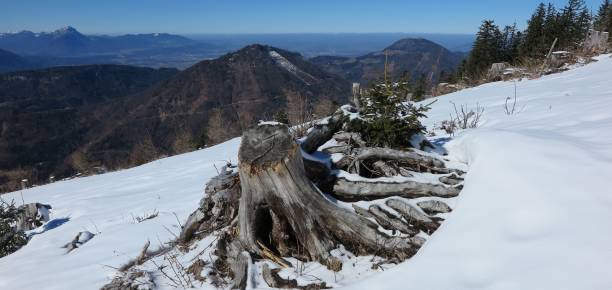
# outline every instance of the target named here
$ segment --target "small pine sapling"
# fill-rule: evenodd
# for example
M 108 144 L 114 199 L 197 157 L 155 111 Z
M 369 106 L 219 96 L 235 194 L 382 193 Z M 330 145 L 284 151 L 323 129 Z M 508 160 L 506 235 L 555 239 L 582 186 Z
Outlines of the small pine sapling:
M 375 84 L 358 97 L 360 112 L 360 118 L 352 120 L 349 124 L 348 131 L 360 132 L 366 142 L 370 146 L 374 146 L 394 148 L 404 148 L 411 147 L 410 140 L 416 134 L 425 134 L 425 128 L 421 123 L 419 119 L 427 116 L 424 114 L 430 109 L 428 105 L 418 105 L 405 101 L 410 91 L 408 81 L 393 82 L 386 80 L 380 83 Z

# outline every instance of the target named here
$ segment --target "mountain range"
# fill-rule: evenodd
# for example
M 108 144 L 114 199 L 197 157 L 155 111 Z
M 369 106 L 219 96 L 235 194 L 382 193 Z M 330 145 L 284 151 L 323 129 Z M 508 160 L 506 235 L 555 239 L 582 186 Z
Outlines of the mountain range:
M 327 115 L 336 103 L 347 103 L 350 93 L 350 83 L 340 77 L 327 73 L 298 54 L 265 45 L 252 45 L 214 60 L 205 60 L 181 72 L 171 69 L 157 69 L 110 65 L 76 66 L 0 74 L 0 192 L 18 188 L 20 179 L 26 178 L 35 183 L 45 182 L 50 175 L 60 179 L 78 173 L 93 173 L 100 168 L 117 169 L 139 164 L 170 154 L 174 154 L 217 143 L 239 135 L 242 129 L 262 119 L 270 119 L 277 111 L 286 111 L 289 115 L 310 114 L 310 109 L 296 113 L 293 108 L 306 106 Z
M 352 82 L 357 82 L 367 85 L 371 82 L 382 77 L 384 74 L 386 64 L 388 75 L 396 79 L 404 75 L 408 75 L 413 79 L 419 78 L 421 75 L 425 75 L 430 82 L 435 83 L 442 71 L 448 73 L 454 71 L 465 56 L 460 53 L 455 53 L 429 40 L 416 38 L 406 38 L 398 41 L 380 51 L 369 53 L 365 55 L 356 57 L 330 56 L 319 56 L 311 59 L 312 62 L 320 66 L 330 73 L 339 75 Z
M 58 65 L 93 64 L 107 63 L 112 64 L 127 64 L 154 67 L 170 67 L 185 68 L 202 59 L 218 56 L 222 53 L 217 47 L 200 41 L 196 41 L 182 36 L 162 33 L 138 34 L 131 34 L 115 36 L 103 35 L 85 35 L 70 26 L 50 32 L 35 33 L 30 31 L 23 31 L 16 33 L 0 33 L 0 49 L 9 51 L 27 58 L 34 67 L 46 67 Z
M 351 94 L 351 82 L 367 83 L 383 75 L 385 60 L 391 76 L 398 76 L 406 72 L 415 77 L 425 73 L 435 77 L 442 71 L 452 71 L 461 59 L 461 55 L 454 53 L 435 43 L 422 39 L 402 39 L 382 50 L 357 57 L 323 56 L 309 59 L 297 53 L 266 45 L 254 44 L 213 59 L 203 60 L 182 71 L 174 69 L 159 69 L 120 65 L 89 65 L 58 67 L 0 74 L 0 192 L 18 188 L 20 179 L 27 178 L 35 183 L 44 182 L 51 176 L 62 178 L 78 173 L 95 173 L 102 168 L 111 169 L 126 168 L 164 156 L 180 153 L 219 143 L 239 135 L 246 128 L 263 119 L 270 120 L 277 112 L 285 112 L 294 125 L 313 115 L 324 116 L 348 101 Z M 37 68 L 44 64 L 61 64 L 65 61 L 95 63 L 97 56 L 88 54 L 101 52 L 90 45 L 94 42 L 103 43 L 108 38 L 85 38 L 73 28 L 37 36 L 53 43 L 57 56 L 22 56 L 6 51 L 0 51 L 0 71 Z M 128 37 L 133 47 L 157 47 L 139 51 L 153 51 L 165 57 L 187 53 L 192 42 L 183 38 L 163 35 L 135 35 Z M 71 50 L 73 57 L 61 56 Z M 158 37 L 160 41 L 151 43 Z
M 32 62 L 23 57 L 9 51 L 4 50 L 0 49 L 0 73 L 2 72 L 15 71 L 27 69 L 36 67 Z
M 204 59 L 214 59 L 224 54 L 254 43 L 262 43 L 287 50 L 298 52 L 307 57 L 313 57 L 324 55 L 355 57 L 384 49 L 388 44 L 403 38 L 425 38 L 433 41 L 454 52 L 464 53 L 469 51 L 474 35 L 448 34 L 367 33 L 349 33 L 327 34 L 307 33 L 285 34 L 236 34 L 192 35 L 184 36 L 162 33 L 111 35 L 86 35 L 69 26 L 50 32 L 39 32 L 23 31 L 15 33 L 0 33 L 0 48 L 18 55 L 27 60 L 28 66 L 18 66 L 17 69 L 42 68 L 65 65 L 104 64 L 121 64 L 151 67 L 170 67 L 185 69 Z
M 24 31 L 16 33 L 8 33 L 0 34 L 0 47 L 4 49 L 26 55 L 41 55 L 61 57 L 87 56 L 94 55 L 112 54 L 116 53 L 155 48 L 176 47 L 195 44 L 197 42 L 188 38 L 176 35 L 164 34 L 139 34 L 115 36 L 110 36 L 102 35 L 96 36 L 82 34 L 73 27 L 68 26 L 51 32 L 46 32 L 36 33 L 29 31 Z

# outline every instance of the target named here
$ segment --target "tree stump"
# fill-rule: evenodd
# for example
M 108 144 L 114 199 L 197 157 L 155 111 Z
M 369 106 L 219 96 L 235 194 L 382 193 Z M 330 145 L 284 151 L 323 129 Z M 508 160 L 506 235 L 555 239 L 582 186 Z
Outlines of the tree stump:
M 329 252 L 340 244 L 357 254 L 376 254 L 382 256 L 391 256 L 404 259 L 414 254 L 418 248 L 410 238 L 392 237 L 378 231 L 376 224 L 346 209 L 339 207 L 318 190 L 306 176 L 300 148 L 289 133 L 287 126 L 278 124 L 261 124 L 244 132 L 239 152 L 239 172 L 241 183 L 241 196 L 239 201 L 238 222 L 239 229 L 238 240 L 241 248 L 265 258 L 267 249 L 282 256 L 289 255 L 323 263 L 328 266 L 332 259 Z

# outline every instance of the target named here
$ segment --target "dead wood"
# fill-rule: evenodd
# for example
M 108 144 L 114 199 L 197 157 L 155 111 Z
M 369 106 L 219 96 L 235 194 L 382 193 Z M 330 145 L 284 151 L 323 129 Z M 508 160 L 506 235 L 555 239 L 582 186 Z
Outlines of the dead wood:
M 286 228 L 285 248 L 290 247 L 295 252 L 301 251 L 308 260 L 319 261 L 326 265 L 330 256 L 329 251 L 341 243 L 357 254 L 380 252 L 381 255 L 397 256 L 404 259 L 414 254 L 415 247 L 409 240 L 396 237 L 390 237 L 378 231 L 374 223 L 328 201 L 306 176 L 300 149 L 293 141 L 286 126 L 263 124 L 250 129 L 244 133 L 239 153 L 240 167 L 241 193 L 238 217 L 239 233 L 238 238 L 240 245 L 247 251 L 262 257 L 266 256 L 261 247 L 256 245 L 258 241 L 274 253 L 278 253 L 279 245 L 271 235 L 275 220 L 285 220 L 288 226 L 279 225 L 278 228 Z
M 301 143 L 300 145 L 303 150 L 308 153 L 313 153 L 322 145 L 332 138 L 335 133 L 339 131 L 344 123 L 345 117 L 340 113 L 336 113 L 328 119 L 327 124 L 318 124 L 313 127 L 308 133 L 305 139 Z
M 418 228 L 429 234 L 433 233 L 439 227 L 439 223 L 428 216 L 422 213 L 415 207 L 401 200 L 397 199 L 390 199 L 385 202 L 385 204 L 395 210 L 402 215 L 409 225 L 413 225 Z
M 352 181 L 342 177 L 336 180 L 333 189 L 333 195 L 339 199 L 345 201 L 354 201 L 378 199 L 395 196 L 410 198 L 414 198 L 430 196 L 448 198 L 458 196 L 459 189 L 438 184 L 429 184 L 412 181 L 393 182 Z
M 337 142 L 341 142 L 345 144 L 351 145 L 353 147 L 366 147 L 366 143 L 362 138 L 361 134 L 356 132 L 339 132 L 335 134 L 334 133 L 333 137 Z
M 379 206 L 375 205 L 370 206 L 367 210 L 358 206 L 354 204 L 352 206 L 357 214 L 370 219 L 375 220 L 382 228 L 393 231 L 399 231 L 405 234 L 412 235 L 410 236 L 416 235 L 419 231 L 416 229 L 411 227 L 400 219 L 385 211 Z
M 441 201 L 428 200 L 428 201 L 417 202 L 417 206 L 418 206 L 426 213 L 430 215 L 433 215 L 441 213 L 447 213 L 452 211 L 452 209 L 445 203 Z
M 322 152 L 329 154 L 341 153 L 344 154 L 350 154 L 350 152 L 352 148 L 352 146 L 347 144 L 341 144 L 335 146 L 331 146 L 323 149 Z
M 233 258 L 230 266 L 233 274 L 233 278 L 234 284 L 232 289 L 245 289 L 248 283 L 248 279 L 250 279 L 249 267 L 251 263 L 250 255 L 246 252 L 238 253 L 238 255 L 234 260 Z
M 354 166 L 356 162 L 369 159 L 382 160 L 395 160 L 403 162 L 412 167 L 417 171 L 428 171 L 445 168 L 444 162 L 438 159 L 412 151 L 404 151 L 387 148 L 371 147 L 365 148 L 357 148 L 353 151 L 355 152 L 353 164 Z
M 371 164 L 373 168 L 376 172 L 378 177 L 390 177 L 398 175 L 398 170 L 384 161 L 383 160 L 379 160 Z
M 179 238 L 180 243 L 188 243 L 195 235 L 203 233 L 209 233 L 227 226 L 237 215 L 238 200 L 240 195 L 240 184 L 238 174 L 224 166 L 218 176 L 212 178 L 207 184 L 205 191 L 206 195 L 200 202 L 200 206 L 190 215 L 182 228 Z
M 445 184 L 450 185 L 457 185 L 463 182 L 463 178 L 459 177 L 455 174 L 451 174 L 450 176 L 443 176 L 439 178 L 439 181 Z
M 389 213 L 377 205 L 370 205 L 369 210 L 375 217 L 378 223 L 386 229 L 395 231 L 396 230 L 401 232 L 412 236 L 417 234 L 419 231 L 411 227 L 400 219 Z

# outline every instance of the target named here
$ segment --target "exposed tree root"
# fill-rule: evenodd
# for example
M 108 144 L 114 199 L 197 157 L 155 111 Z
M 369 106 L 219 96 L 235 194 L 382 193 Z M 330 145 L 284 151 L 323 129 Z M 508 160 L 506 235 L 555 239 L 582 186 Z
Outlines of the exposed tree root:
M 433 233 L 439 227 L 439 223 L 437 221 L 422 213 L 417 209 L 413 206 L 401 200 L 397 199 L 390 199 L 386 201 L 386 205 L 392 208 L 401 214 L 408 223 L 414 225 L 425 232 L 429 234 Z
M 354 212 L 336 204 L 333 197 L 346 202 L 363 201 L 393 197 L 413 198 L 424 197 L 437 197 L 448 198 L 457 196 L 461 188 L 463 172 L 445 167 L 443 161 L 416 150 L 403 151 L 386 148 L 369 148 L 359 134 L 352 132 L 340 132 L 347 118 L 341 114 L 335 114 L 323 125 L 316 125 L 299 145 L 292 138 L 287 127 L 283 125 L 261 124 L 244 132 L 239 152 L 239 166 L 237 170 L 229 166 L 222 169 L 218 176 L 210 180 L 205 189 L 206 195 L 200 202 L 199 208 L 191 214 L 182 229 L 178 242 L 188 248 L 194 240 L 213 234 L 216 238 L 208 251 L 209 259 L 198 258 L 186 271 L 189 275 L 218 287 L 244 289 L 258 277 L 254 262 L 259 259 L 273 262 L 281 268 L 293 266 L 283 257 L 292 257 L 302 261 L 320 262 L 332 271 L 340 271 L 344 264 L 330 252 L 341 246 L 356 255 L 371 255 L 386 258 L 385 262 L 398 263 L 414 255 L 425 241 L 420 232 L 432 234 L 438 227 L 442 218 L 428 216 L 451 211 L 444 202 L 430 200 L 418 202 L 418 208 L 400 199 L 387 199 L 387 207 L 371 204 L 365 209 L 353 204 Z M 269 264 L 263 263 L 262 274 L 264 280 L 270 287 L 288 289 L 326 289 L 326 283 L 317 283 L 304 286 L 298 285 L 297 280 L 284 279 L 278 275 L 279 269 L 270 269 Z M 391 182 L 371 181 L 370 177 L 412 176 L 414 172 L 429 172 L 435 174 L 453 174 L 439 177 L 441 184 L 429 184 L 413 181 Z M 341 152 L 343 156 L 332 165 L 310 155 L 303 156 L 301 152 L 312 153 L 333 137 L 339 146 L 324 149 L 329 153 Z M 360 174 L 361 180 L 349 180 L 333 171 L 338 168 Z M 152 257 L 147 246 L 128 268 L 139 264 Z
M 426 196 L 448 198 L 457 196 L 460 191 L 458 188 L 435 184 L 426 184 L 413 181 L 393 182 L 352 181 L 341 177 L 336 180 L 333 189 L 333 195 L 339 199 L 345 201 L 353 201 L 378 199 L 395 196 L 409 198 L 428 197 Z
M 353 205 L 353 207 L 357 213 L 367 218 L 371 218 L 375 220 L 379 225 L 385 229 L 393 231 L 399 231 L 405 234 L 412 236 L 416 235 L 419 231 L 391 214 L 382 209 L 380 206 L 374 205 L 370 206 L 368 210 L 366 210 L 358 206 Z
M 416 169 L 416 171 L 429 171 L 441 168 L 445 168 L 444 162 L 438 159 L 417 153 L 414 151 L 404 151 L 387 148 L 373 148 L 370 147 L 366 148 L 356 148 L 354 151 L 354 161 L 350 168 L 356 165 L 357 162 L 370 159 L 381 160 L 395 160 L 403 163 L 412 168 Z
M 248 252 L 264 256 L 260 247 L 256 247 L 258 241 L 269 241 L 268 247 L 273 250 L 277 250 L 277 244 L 270 236 L 270 226 L 274 227 L 274 216 L 287 221 L 288 226 L 286 234 L 295 251 L 298 247 L 309 260 L 327 264 L 330 250 L 341 244 L 357 253 L 379 252 L 384 256 L 397 256 L 403 259 L 412 255 L 416 250 L 416 246 L 408 239 L 387 236 L 377 230 L 375 224 L 351 212 L 337 206 L 325 199 L 318 190 L 306 177 L 300 151 L 295 143 L 291 141 L 290 136 L 286 127 L 273 125 L 261 125 L 245 132 L 239 153 L 240 163 L 240 175 L 242 192 L 239 208 L 239 238 L 241 246 Z

